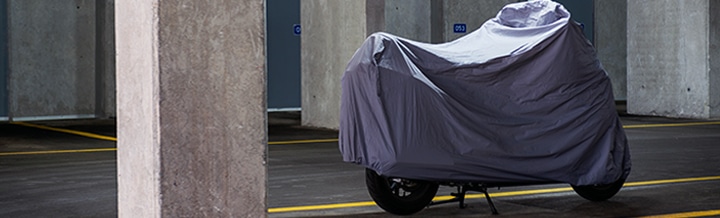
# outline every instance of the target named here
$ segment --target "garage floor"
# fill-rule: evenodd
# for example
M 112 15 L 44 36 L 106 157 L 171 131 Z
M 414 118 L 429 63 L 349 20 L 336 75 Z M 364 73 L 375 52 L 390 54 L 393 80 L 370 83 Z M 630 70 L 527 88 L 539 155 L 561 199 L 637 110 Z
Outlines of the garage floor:
M 501 216 L 492 216 L 485 200 L 479 195 L 470 196 L 468 209 L 459 209 L 457 204 L 436 205 L 426 209 L 412 217 L 632 217 L 652 215 L 669 215 L 679 217 L 720 216 L 720 122 L 626 116 L 622 118 L 629 140 L 634 167 L 626 185 L 614 198 L 604 202 L 589 202 L 567 189 L 568 185 L 525 186 L 489 190 Z M 115 142 L 110 139 L 116 135 L 113 121 L 55 121 L 36 123 L 42 126 L 27 126 L 16 124 L 0 124 L 0 217 L 117 217 Z M 271 116 L 269 132 L 269 217 L 385 217 L 390 216 L 373 204 L 365 188 L 363 168 L 342 162 L 337 147 L 337 132 L 298 127 L 296 115 L 280 114 Z M 91 133 L 110 137 L 105 140 L 76 135 L 82 133 Z M 453 189 L 441 188 L 437 196 L 447 197 Z M 63 133 L 62 130 L 73 130 L 78 132 Z M 306 141 L 309 139 L 322 139 L 318 141 Z M 58 128 L 49 131 L 46 127 Z

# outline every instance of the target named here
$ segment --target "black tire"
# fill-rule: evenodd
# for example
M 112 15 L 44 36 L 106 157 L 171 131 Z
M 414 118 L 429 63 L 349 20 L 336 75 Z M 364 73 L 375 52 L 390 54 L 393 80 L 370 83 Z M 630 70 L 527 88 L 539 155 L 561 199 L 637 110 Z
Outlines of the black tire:
M 439 185 L 436 183 L 425 181 L 412 180 L 396 178 L 388 178 L 378 175 L 374 170 L 366 169 L 366 184 L 370 195 L 379 207 L 390 213 L 397 215 L 408 215 L 416 213 L 428 206 L 436 195 Z
M 593 201 L 604 201 L 614 196 L 622 187 L 626 179 L 620 179 L 615 182 L 610 184 L 600 185 L 576 186 L 572 186 L 575 192 L 582 197 L 588 200 Z

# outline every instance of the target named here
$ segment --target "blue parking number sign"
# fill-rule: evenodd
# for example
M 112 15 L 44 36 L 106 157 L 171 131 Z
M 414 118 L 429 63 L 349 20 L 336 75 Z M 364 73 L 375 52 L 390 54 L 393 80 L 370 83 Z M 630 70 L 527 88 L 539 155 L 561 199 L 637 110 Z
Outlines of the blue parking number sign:
M 467 32 L 467 28 L 466 24 L 462 23 L 456 23 L 455 25 L 454 23 L 453 29 L 454 33 L 465 33 Z
M 299 24 L 294 24 L 293 27 L 293 31 L 294 35 L 300 35 L 301 33 L 301 25 Z

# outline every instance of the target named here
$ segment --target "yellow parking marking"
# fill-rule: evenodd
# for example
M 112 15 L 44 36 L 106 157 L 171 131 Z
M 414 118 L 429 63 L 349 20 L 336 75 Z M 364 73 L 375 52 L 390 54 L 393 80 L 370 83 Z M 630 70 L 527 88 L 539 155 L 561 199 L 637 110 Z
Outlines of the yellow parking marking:
M 12 122 L 12 124 L 14 124 L 29 127 L 60 132 L 77 135 L 86 137 L 91 138 L 104 140 L 113 141 L 117 141 L 117 138 L 109 136 L 107 136 L 91 133 L 85 132 L 66 129 L 51 127 L 40 125 L 28 123 L 20 122 Z
M 272 208 L 267 209 L 269 213 L 293 212 L 299 211 L 320 210 L 359 207 L 372 206 L 376 204 L 371 201 L 365 201 L 363 202 L 357 202 L 315 205 Z M 85 132 L 20 122 L 12 122 L 13 124 L 30 127 L 60 132 L 98 139 L 112 141 L 117 141 L 116 137 L 107 136 Z M 699 181 L 720 180 L 720 176 L 712 176 L 708 177 L 702 177 L 647 181 L 633 182 L 625 183 L 624 187 L 653 185 Z M 99 148 L 95 149 L 56 150 L 46 151 L 12 152 L 1 152 L 0 156 L 43 154 L 97 152 L 116 151 L 118 148 Z M 569 186 L 564 188 L 554 188 L 506 192 L 490 193 L 490 197 L 503 197 L 527 195 L 564 192 L 573 191 Z M 701 122 L 679 123 L 622 125 L 625 129 L 638 128 L 673 127 L 708 125 L 720 125 L 720 121 L 716 122 Z M 709 211 L 701 211 L 662 215 L 650 217 L 696 217 L 720 215 L 720 210 L 711 210 Z M 309 140 L 296 140 L 268 142 L 269 145 L 316 143 L 338 142 L 338 139 L 311 139 Z M 437 196 L 432 200 L 437 201 L 448 200 L 454 198 L 453 196 Z M 484 194 L 468 194 L 465 199 L 484 198 Z
M 701 181 L 720 180 L 720 176 L 709 176 L 707 177 L 683 178 L 677 179 L 658 180 L 646 181 L 632 182 L 628 182 L 624 184 L 624 187 L 641 186 L 651 185 L 666 184 L 673 183 L 694 182 Z
M 115 137 L 108 136 L 85 132 L 73 130 L 59 128 L 40 125 L 22 122 L 12 122 L 12 124 L 29 127 L 53 131 L 71 134 L 91 138 L 110 141 L 117 141 L 117 138 Z M 57 154 L 62 153 L 72 153 L 93 152 L 97 152 L 116 151 L 118 148 L 99 148 L 97 149 L 85 149 L 63 150 L 36 151 L 18 152 L 0 152 L 0 156 L 23 155 Z M 308 140 L 298 140 L 280 141 L 268 142 L 269 145 L 300 144 L 313 143 L 320 143 L 337 142 L 339 139 L 312 139 Z
M 12 122 L 12 124 L 35 128 L 59 132 L 77 135 L 90 138 L 111 141 L 117 141 L 116 137 L 107 136 L 103 135 L 85 132 L 67 129 L 46 126 L 22 122 Z M 21 152 L 0 152 L 0 156 L 19 155 L 44 154 L 70 153 L 91 152 L 95 152 L 114 151 L 118 149 L 114 148 L 100 148 L 98 149 L 88 149 L 66 150 L 37 151 Z M 668 127 L 698 126 L 701 125 L 720 125 L 720 121 L 714 121 L 712 122 L 699 122 L 677 123 L 655 124 L 645 124 L 625 125 L 622 127 L 628 129 L 637 128 L 645 128 Z M 321 143 L 338 142 L 337 137 L 332 139 L 318 139 L 300 140 L 278 141 L 268 142 L 268 145 L 302 144 L 311 143 Z
M 717 122 L 696 122 L 680 123 L 676 123 L 656 124 L 643 124 L 627 125 L 623 125 L 623 128 L 627 129 L 638 128 L 646 128 L 667 127 L 680 127 L 689 126 L 710 125 L 720 125 L 720 121 L 715 121 Z
M 270 213 L 292 212 L 303 211 L 318 210 L 337 209 L 342 208 L 363 207 L 372 206 L 377 205 L 371 201 L 366 201 L 364 202 L 338 203 L 334 204 L 314 205 L 302 206 L 289 207 L 273 208 L 269 208 L 268 211 Z
M 700 217 L 719 216 L 720 214 L 720 210 L 708 210 L 706 211 L 698 211 L 688 212 L 669 214 L 660 215 L 646 216 L 640 218 L 687 218 Z
M 268 145 L 273 145 L 292 144 L 296 144 L 315 143 L 321 143 L 334 142 L 338 142 L 338 139 L 312 139 L 308 140 L 296 140 L 284 141 L 280 141 L 268 142 Z
M 82 136 L 90 138 L 112 141 L 117 141 L 116 137 L 107 136 L 103 135 L 85 132 L 73 130 L 46 126 L 22 122 L 12 122 L 12 124 L 48 130 L 60 132 Z M 645 128 L 668 127 L 698 126 L 701 125 L 720 125 L 720 121 L 714 121 L 712 122 L 699 122 L 677 123 L 655 124 L 645 124 L 623 125 L 623 128 L 629 129 L 636 128 Z M 292 144 L 319 143 L 338 142 L 337 137 L 332 139 L 320 139 L 298 140 L 282 141 L 268 142 L 269 145 Z
M 23 155 L 34 155 L 49 154 L 72 153 L 95 152 L 117 151 L 117 148 L 98 148 L 96 149 L 84 149 L 62 150 L 35 151 L 19 152 L 0 152 L 0 156 Z M 337 139 L 319 139 L 315 140 L 303 140 L 283 141 L 269 142 L 268 144 L 272 145 L 291 144 L 315 143 L 337 142 Z
M 52 127 L 34 124 L 21 122 L 11 122 L 13 124 L 41 129 L 71 134 L 82 136 L 90 138 L 105 140 L 110 141 L 117 141 L 116 137 L 107 136 L 91 133 L 73 130 Z M 272 142 L 268 142 L 269 145 L 294 144 L 317 143 L 337 142 L 339 140 L 335 138 L 336 139 L 318 139 L 300 140 L 278 141 Z
M 118 149 L 114 148 L 99 148 L 97 149 L 85 149 L 65 150 L 61 150 L 39 151 L 17 152 L 4 152 L 0 153 L 0 156 L 23 155 L 29 155 L 48 154 L 52 154 L 69 153 L 73 153 L 94 152 L 116 151 Z
M 269 213 L 295 212 L 304 211 L 319 210 L 338 209 L 356 207 L 364 207 L 377 205 L 372 201 L 365 201 L 359 202 L 340 203 L 316 205 L 298 206 L 271 208 L 267 209 Z M 715 180 L 720 180 L 720 176 L 711 176 L 707 177 L 700 177 L 675 179 L 659 180 L 632 182 L 625 183 L 624 187 L 639 186 L 643 186 L 665 184 L 678 183 Z M 540 189 L 516 191 L 492 193 L 488 194 L 492 197 L 504 197 L 551 193 L 568 192 L 574 190 L 570 187 L 565 187 L 561 188 L 556 188 Z M 484 198 L 484 194 L 467 194 L 465 198 L 467 199 Z M 453 199 L 455 196 L 438 196 L 433 199 L 433 201 L 439 201 Z

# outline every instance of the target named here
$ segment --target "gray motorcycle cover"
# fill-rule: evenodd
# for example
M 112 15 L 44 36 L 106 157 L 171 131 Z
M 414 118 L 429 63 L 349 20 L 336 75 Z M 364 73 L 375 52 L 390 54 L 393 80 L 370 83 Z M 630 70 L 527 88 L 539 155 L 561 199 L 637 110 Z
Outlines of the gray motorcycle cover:
M 608 184 L 629 176 L 631 164 L 626 137 L 617 114 L 609 78 L 596 57 L 595 50 L 583 35 L 581 26 L 570 20 L 570 13 L 560 4 L 547 0 L 538 0 L 507 5 L 498 14 L 475 31 L 457 40 L 442 44 L 428 44 L 405 39 L 384 33 L 370 35 L 350 61 L 342 80 L 342 92 L 339 148 L 345 161 L 359 164 L 386 176 L 442 182 L 525 183 L 561 182 L 577 185 Z

